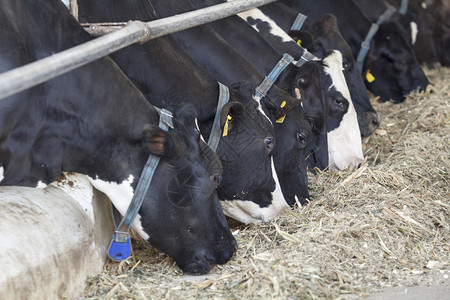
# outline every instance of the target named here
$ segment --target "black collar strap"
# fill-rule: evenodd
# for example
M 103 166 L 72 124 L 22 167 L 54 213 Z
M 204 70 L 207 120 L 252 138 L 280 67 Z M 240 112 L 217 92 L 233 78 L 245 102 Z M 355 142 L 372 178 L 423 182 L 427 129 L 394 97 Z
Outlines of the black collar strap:
M 129 230 L 142 204 L 151 182 L 157 167 L 160 159 L 158 156 L 150 155 L 140 177 L 134 194 L 130 204 L 122 220 L 116 230 L 109 247 L 108 256 L 115 261 L 123 261 L 131 255 L 131 244 L 129 234 Z M 160 116 L 159 127 L 167 131 L 171 128 L 174 128 L 172 120 L 172 113 L 168 110 L 156 108 Z
M 361 43 L 361 48 L 358 54 L 357 59 L 358 69 L 359 67 L 361 74 L 363 71 L 364 61 L 367 55 L 370 48 L 370 44 L 372 39 L 377 32 L 379 28 L 379 24 L 380 25 L 391 17 L 396 10 L 392 5 L 388 4 L 387 3 L 388 8 L 386 10 L 378 19 L 376 23 L 372 23 L 371 27 L 369 31 L 366 36 L 365 40 Z
M 399 12 L 401 15 L 405 15 L 407 12 L 408 8 L 409 0 L 403 0 L 401 1 L 401 5 L 399 11 Z
M 270 89 L 281 73 L 288 65 L 294 61 L 293 57 L 286 53 L 283 56 L 269 74 L 269 75 L 265 77 L 261 83 L 261 84 L 256 87 L 255 95 L 256 99 L 258 102 L 267 95 L 267 93 Z
M 293 31 L 300 31 L 303 25 L 307 18 L 307 16 L 300 13 L 299 13 L 293 23 L 290 30 Z
M 208 144 L 210 148 L 214 151 L 216 151 L 221 136 L 220 125 L 220 121 L 221 111 L 223 107 L 229 100 L 229 91 L 228 87 L 219 82 L 218 81 L 219 87 L 219 98 L 217 107 L 215 117 L 211 131 L 208 141 Z

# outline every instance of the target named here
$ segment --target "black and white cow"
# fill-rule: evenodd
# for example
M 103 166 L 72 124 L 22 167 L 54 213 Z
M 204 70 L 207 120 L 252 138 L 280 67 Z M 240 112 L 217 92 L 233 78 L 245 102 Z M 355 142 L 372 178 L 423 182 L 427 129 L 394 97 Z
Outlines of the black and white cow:
M 434 67 L 435 63 L 439 62 L 444 66 L 450 65 L 450 12 L 450 3 L 447 1 L 435 0 L 437 1 L 427 1 L 417 0 L 415 1 L 406 1 L 405 11 L 403 12 L 403 16 L 398 15 L 397 19 L 402 25 L 405 30 L 410 33 L 412 46 L 419 62 L 425 64 L 429 67 Z M 390 0 L 388 2 L 397 7 L 400 12 L 403 1 L 399 0 Z M 445 46 L 445 40 L 447 40 L 447 46 Z
M 372 134 L 379 125 L 379 121 L 378 116 L 371 103 L 363 80 L 360 72 L 356 66 L 356 62 L 351 49 L 340 33 L 337 27 L 336 18 L 330 14 L 326 14 L 316 21 L 313 21 L 310 17 L 305 19 L 300 31 L 291 31 L 291 28 L 298 15 L 296 11 L 282 3 L 276 2 L 259 8 L 260 13 L 255 9 L 245 13 L 247 22 L 252 23 L 272 46 L 281 45 L 288 51 L 292 47 L 290 42 L 285 39 L 281 38 L 282 34 L 271 22 L 275 22 L 278 27 L 292 36 L 305 48 L 317 57 L 323 57 L 328 52 L 334 50 L 338 50 L 342 53 L 343 67 L 343 71 L 358 118 L 358 122 L 360 130 L 362 136 L 368 136 Z M 277 36 L 281 37 L 277 39 L 273 39 Z
M 422 70 L 404 33 L 402 28 L 395 23 L 383 22 L 371 42 L 370 48 L 364 62 L 363 73 L 367 88 L 384 101 L 392 100 L 396 102 L 404 101 L 407 94 L 416 88 L 425 89 L 429 82 Z M 332 13 L 337 17 L 339 29 L 350 46 L 355 57 L 356 57 L 373 23 L 360 9 L 353 0 L 332 1 L 328 0 L 282 0 L 282 2 L 302 13 L 316 19 L 327 13 Z
M 308 160 L 308 166 L 323 168 L 327 167 L 341 169 L 358 166 L 363 161 L 363 157 L 360 133 L 356 115 L 342 71 L 342 58 L 339 51 L 325 54 L 323 61 L 309 62 L 310 66 L 315 63 L 316 67 L 311 66 L 305 67 L 308 71 L 302 70 L 303 66 L 299 67 L 291 64 L 281 73 L 277 81 L 277 85 L 289 91 L 293 94 L 301 94 L 303 108 L 307 117 L 312 118 L 311 112 L 324 107 L 322 118 L 314 120 L 324 123 L 327 131 L 328 159 L 328 164 L 315 165 L 312 159 Z M 255 30 L 239 17 L 234 16 L 216 21 L 210 24 L 215 31 L 252 63 L 262 73 L 268 74 L 281 57 Z M 316 89 L 305 98 L 306 86 Z M 325 108 L 322 101 L 313 101 L 325 97 Z M 318 162 L 326 160 L 320 157 Z M 246 15 L 239 14 L 245 19 Z M 322 144 L 321 150 L 326 147 Z
M 244 202 L 253 203 L 251 211 L 241 209 L 238 205 L 235 209 L 226 211 L 228 216 L 244 222 L 253 222 L 270 220 L 285 211 L 287 207 L 284 201 L 278 203 L 272 197 L 276 182 L 272 176 L 271 156 L 274 145 L 274 128 L 258 103 L 253 99 L 254 89 L 249 83 L 235 83 L 230 90 L 230 101 L 222 110 L 221 136 L 217 152 L 224 168 L 221 183 L 217 189 L 220 200 L 238 196 Z M 171 37 L 162 37 L 140 45 L 134 45 L 111 55 L 129 78 L 143 91 L 145 96 L 157 106 L 178 107 L 190 103 L 196 107 L 199 126 L 203 135 L 209 137 L 216 112 L 219 94 L 217 81 L 196 64 Z M 154 20 L 152 12 L 145 8 L 146 1 L 116 1 L 112 3 L 101 1 L 92 2 L 80 0 L 78 3 L 80 20 L 92 22 L 121 22 L 133 18 L 141 20 Z M 223 136 L 225 121 L 227 125 L 227 134 Z M 302 187 L 307 191 L 307 184 Z M 171 81 L 163 80 L 170 77 Z
M 157 126 L 159 117 L 157 111 L 109 58 L 103 58 L 35 87 L 0 101 L 0 185 L 20 185 L 40 188 L 57 179 L 61 172 L 68 171 L 86 174 L 93 185 L 109 196 L 116 208 L 123 214 L 130 202 L 145 162 L 150 154 L 161 158 L 143 204 L 133 224 L 138 233 L 152 245 L 171 256 L 183 271 L 198 274 L 208 273 L 211 263 L 225 263 L 231 258 L 236 248 L 236 242 L 228 227 L 217 197 L 214 180 L 220 176 L 220 161 L 201 139 L 194 122 L 193 108 L 187 107 L 177 112 L 174 121 L 174 130 L 167 132 Z M 60 0 L 5 0 L 0 3 L 0 72 L 26 64 L 90 40 L 89 36 L 70 15 Z
M 205 59 L 194 59 L 212 75 L 222 82 L 228 84 L 242 80 L 248 79 L 256 86 L 262 81 L 263 77 L 246 59 L 241 56 L 213 31 L 207 28 L 206 32 L 212 33 L 212 40 L 209 40 L 205 43 L 203 38 L 201 43 L 187 43 L 184 47 L 189 52 L 198 47 L 206 51 L 197 52 L 198 57 Z M 271 203 L 284 208 L 288 207 L 287 203 L 293 204 L 294 200 L 288 201 L 283 195 L 279 185 L 278 185 L 268 201 L 257 206 L 251 201 L 244 201 L 249 195 L 244 195 L 238 191 L 227 195 L 221 194 L 223 197 L 222 205 L 226 214 L 232 215 L 236 218 L 245 223 L 254 223 L 268 220 L 274 217 L 274 210 L 270 208 Z M 274 86 L 263 100 L 267 98 L 278 100 L 278 105 L 283 107 L 287 103 L 293 98 L 299 105 L 300 101 L 293 97 L 286 91 Z M 308 122 L 300 122 L 301 126 L 291 137 L 296 143 L 298 148 L 304 148 L 307 140 L 310 134 L 310 128 Z M 300 202 L 304 202 L 304 198 L 308 197 L 306 171 L 305 167 L 299 177 L 291 177 L 291 182 L 298 179 L 297 186 L 291 190 L 298 191 L 298 198 Z M 270 119 L 274 122 L 278 117 L 278 111 L 274 110 L 266 102 L 260 101 L 264 105 L 264 109 L 269 112 Z M 157 13 L 167 2 L 162 3 L 152 3 Z M 228 185 L 232 187 L 236 186 L 236 179 L 229 182 L 224 182 L 224 186 Z M 260 191 L 252 189 L 251 193 L 256 197 L 261 197 Z M 211 59 L 215 59 L 217 63 L 222 63 L 220 67 L 210 64 Z M 177 10 L 180 8 L 180 1 L 175 4 L 171 2 Z M 235 216 L 239 213 L 243 213 L 241 219 Z M 277 183 L 276 172 L 272 175 Z M 248 147 L 248 151 L 254 151 Z M 283 152 L 288 150 L 282 148 Z

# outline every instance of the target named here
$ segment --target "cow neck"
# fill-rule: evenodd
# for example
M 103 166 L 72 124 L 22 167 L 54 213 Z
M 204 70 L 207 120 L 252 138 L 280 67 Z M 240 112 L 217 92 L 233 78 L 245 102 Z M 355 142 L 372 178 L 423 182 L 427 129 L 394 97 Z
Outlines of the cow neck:
M 382 15 L 380 15 L 376 23 L 372 23 L 372 24 L 363 42 L 361 43 L 361 47 L 359 52 L 357 56 L 357 64 L 359 69 L 362 74 L 363 71 L 364 61 L 367 55 L 370 48 L 370 44 L 373 37 L 374 37 L 378 30 L 380 25 L 390 18 L 394 13 L 396 10 L 392 5 L 388 4 L 387 3 L 387 7 L 388 7 Z
M 218 144 L 219 143 L 221 134 L 220 133 L 220 128 L 221 112 L 223 107 L 229 100 L 229 91 L 228 87 L 223 84 L 219 82 L 218 81 L 219 87 L 219 99 L 213 124 L 208 141 L 208 144 L 213 151 L 216 151 Z
M 125 260 L 127 258 L 131 255 L 131 245 L 130 241 L 129 230 L 136 216 L 142 205 L 143 201 L 151 183 L 152 179 L 160 160 L 160 156 L 150 155 L 145 165 L 138 182 L 130 204 L 123 218 L 113 234 L 112 240 L 108 251 L 108 255 L 112 260 L 119 261 Z M 167 132 L 169 128 L 174 129 L 172 118 L 173 118 L 172 114 L 169 110 L 161 109 L 155 107 L 160 117 L 159 122 L 159 127 Z

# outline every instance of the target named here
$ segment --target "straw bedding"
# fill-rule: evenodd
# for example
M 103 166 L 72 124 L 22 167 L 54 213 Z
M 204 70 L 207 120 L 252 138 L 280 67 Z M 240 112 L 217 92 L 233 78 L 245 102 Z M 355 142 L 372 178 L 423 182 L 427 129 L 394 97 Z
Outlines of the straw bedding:
M 450 285 L 450 193 L 449 189 L 450 153 L 450 68 L 425 71 L 433 85 L 433 93 L 412 92 L 404 103 L 396 105 L 374 101 L 374 107 L 378 111 L 382 124 L 375 134 L 363 141 L 366 162 L 357 170 L 348 170 L 337 173 L 325 172 L 309 176 L 311 203 L 305 207 L 298 207 L 269 223 L 252 226 L 246 226 L 229 222 L 240 248 L 230 262 L 222 266 L 214 266 L 207 276 L 188 276 L 183 274 L 170 258 L 139 240 L 134 241 L 135 260 L 130 258 L 122 263 L 107 263 L 102 274 L 89 279 L 84 298 L 149 299 L 171 298 L 200 299 L 226 298 L 241 299 L 266 298 L 323 299 L 345 299 L 367 295 L 388 286 Z

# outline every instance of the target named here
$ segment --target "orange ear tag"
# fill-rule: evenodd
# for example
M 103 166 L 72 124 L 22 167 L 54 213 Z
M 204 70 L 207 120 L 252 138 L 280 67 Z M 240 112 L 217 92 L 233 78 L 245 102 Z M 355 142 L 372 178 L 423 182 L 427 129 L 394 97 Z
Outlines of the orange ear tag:
M 286 116 L 285 114 L 284 116 L 283 116 L 276 120 L 276 123 L 283 123 Z
M 302 42 L 300 38 L 299 40 L 298 38 L 297 43 L 301 48 L 302 45 L 301 44 Z
M 286 104 L 286 101 L 283 101 L 280 106 L 282 108 L 284 108 Z
M 366 73 L 366 78 L 367 82 L 371 83 L 376 80 L 375 79 L 375 78 L 371 73 L 369 68 Z
M 223 137 L 227 136 L 228 132 L 229 122 L 232 118 L 230 115 L 227 115 L 227 119 L 224 125 L 223 136 Z

